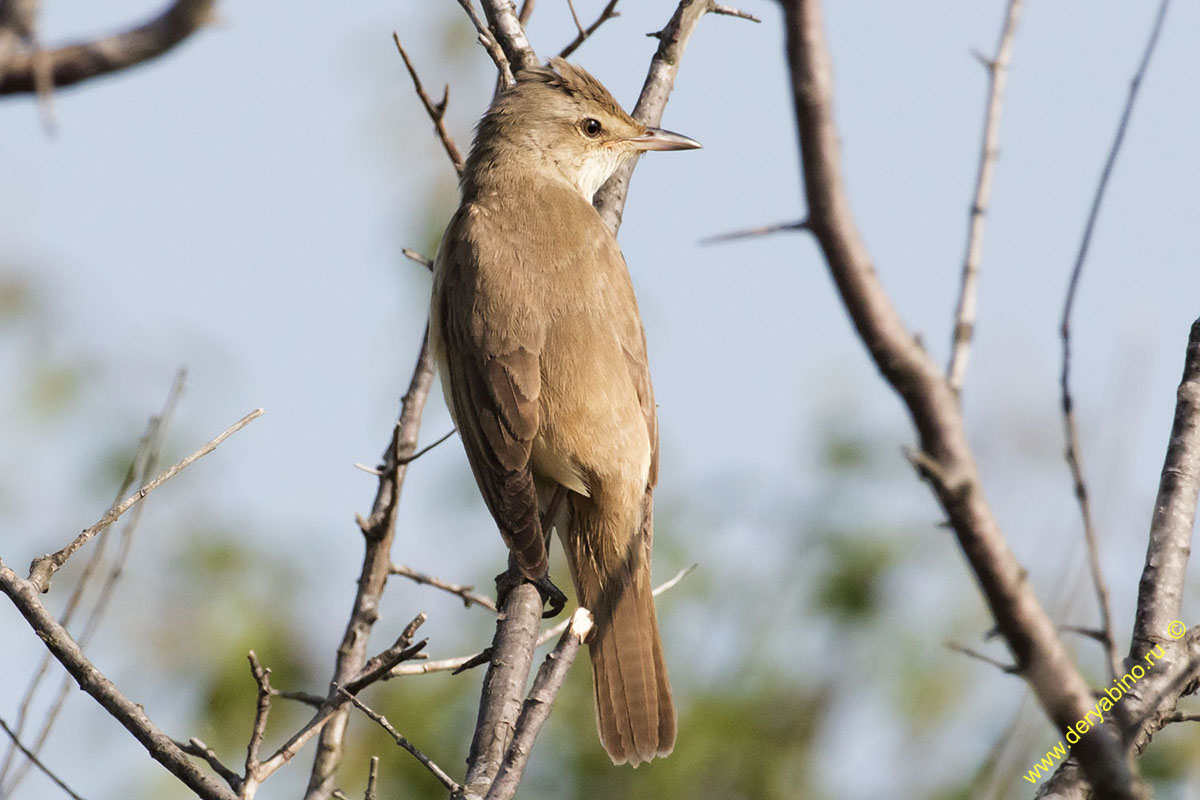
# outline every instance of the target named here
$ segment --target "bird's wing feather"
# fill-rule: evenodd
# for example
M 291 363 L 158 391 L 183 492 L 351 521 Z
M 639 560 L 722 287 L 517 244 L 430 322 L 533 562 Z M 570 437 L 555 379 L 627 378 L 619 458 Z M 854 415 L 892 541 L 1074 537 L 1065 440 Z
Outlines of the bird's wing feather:
M 469 461 L 485 501 L 525 576 L 536 579 L 546 573 L 548 565 L 538 509 L 538 498 L 530 467 L 530 454 L 539 423 L 539 398 L 541 387 L 537 336 L 515 343 L 505 320 L 478 313 L 476 298 L 480 253 L 467 236 L 453 236 L 448 230 L 439 259 L 441 285 L 435 312 L 444 351 L 444 380 L 448 385 L 448 395 Z

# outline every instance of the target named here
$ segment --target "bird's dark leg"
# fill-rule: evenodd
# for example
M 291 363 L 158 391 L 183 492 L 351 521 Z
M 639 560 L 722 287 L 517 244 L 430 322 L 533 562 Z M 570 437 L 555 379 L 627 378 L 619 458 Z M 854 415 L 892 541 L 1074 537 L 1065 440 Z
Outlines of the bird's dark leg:
M 557 616 L 566 605 L 566 596 L 550 579 L 548 572 L 537 578 L 529 578 L 525 576 L 510 553 L 509 567 L 507 571 L 495 577 L 498 596 L 498 607 L 502 606 L 507 593 L 521 582 L 527 580 L 537 588 L 544 604 L 549 606 L 543 614 L 544 619 Z M 566 488 L 559 485 L 555 489 L 541 518 L 541 522 L 546 551 L 549 554 L 554 519 L 566 495 Z

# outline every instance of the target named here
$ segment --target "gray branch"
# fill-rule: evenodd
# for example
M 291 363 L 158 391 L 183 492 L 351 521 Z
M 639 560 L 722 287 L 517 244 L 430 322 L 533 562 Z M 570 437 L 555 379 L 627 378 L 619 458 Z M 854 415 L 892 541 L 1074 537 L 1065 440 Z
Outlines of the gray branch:
M 197 767 L 177 744 L 151 721 L 140 704 L 131 701 L 87 658 L 74 640 L 40 602 L 38 590 L 32 583 L 21 578 L 0 559 L 0 590 L 6 594 L 60 663 L 75 679 L 82 690 L 91 696 L 144 746 L 152 758 L 161 764 L 199 797 L 205 800 L 237 800 L 236 795 Z
M 43 74 L 54 88 L 70 86 L 92 78 L 126 69 L 164 54 L 212 20 L 215 0 L 177 0 L 157 16 L 129 30 L 92 40 L 44 50 L 33 48 L 9 49 L 7 62 L 0 64 L 0 95 L 38 92 Z
M 364 558 L 352 611 L 337 656 L 332 683 L 346 686 L 359 675 L 366 661 L 367 646 L 371 630 L 378 617 L 378 605 L 391 568 L 391 549 L 400 494 L 410 457 L 416 452 L 420 420 L 433 378 L 433 369 L 426 332 L 391 440 L 383 456 L 384 462 L 372 511 L 368 518 L 359 522 L 365 544 Z M 342 705 L 322 728 L 305 800 L 326 800 L 334 790 L 334 777 L 342 758 L 349 708 Z
M 1080 674 L 1007 543 L 985 495 L 976 464 L 966 436 L 957 395 L 915 337 L 908 331 L 878 278 L 870 256 L 856 228 L 841 175 L 840 149 L 832 112 L 833 96 L 831 64 L 824 36 L 820 4 L 815 0 L 788 0 L 783 3 L 789 61 L 810 230 L 816 236 L 845 307 L 876 366 L 905 403 L 921 446 L 914 459 L 944 510 L 1020 672 L 1055 725 L 1061 730 L 1081 719 L 1093 703 L 1090 687 Z M 1136 798 L 1144 796 L 1116 730 L 1105 725 L 1082 739 L 1074 749 L 1100 798 Z

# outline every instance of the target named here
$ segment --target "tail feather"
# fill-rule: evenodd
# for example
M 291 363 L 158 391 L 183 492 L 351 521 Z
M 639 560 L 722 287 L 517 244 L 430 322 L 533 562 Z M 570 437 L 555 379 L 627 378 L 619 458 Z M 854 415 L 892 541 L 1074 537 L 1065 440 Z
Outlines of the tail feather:
M 581 497 L 574 505 L 568 536 L 563 536 L 579 601 L 594 613 L 595 626 L 588 642 L 593 669 L 597 721 L 601 742 L 615 764 L 629 763 L 634 766 L 672 752 L 676 731 L 675 712 L 659 634 L 649 576 L 650 520 L 645 517 L 632 535 L 618 536 L 612 518 L 606 519 L 592 501 Z

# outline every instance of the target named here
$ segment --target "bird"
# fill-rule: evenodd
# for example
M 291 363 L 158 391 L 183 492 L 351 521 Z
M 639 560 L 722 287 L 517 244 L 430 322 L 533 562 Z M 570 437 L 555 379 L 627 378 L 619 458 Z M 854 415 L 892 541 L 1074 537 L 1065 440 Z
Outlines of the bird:
M 676 737 L 676 716 L 650 584 L 654 489 L 658 478 L 658 423 L 643 327 L 628 268 L 615 236 L 592 205 L 597 190 L 623 164 L 644 152 L 700 148 L 692 138 L 636 122 L 592 74 L 562 59 L 518 71 L 513 84 L 498 93 L 480 121 L 460 179 L 461 204 L 447 226 L 435 260 L 429 339 L 448 405 L 482 496 L 522 577 L 535 583 L 553 608 L 565 599 L 550 579 L 546 532 L 553 526 L 562 543 L 579 604 L 593 613 L 594 626 L 588 638 L 599 740 L 615 764 L 637 765 L 672 753 Z

